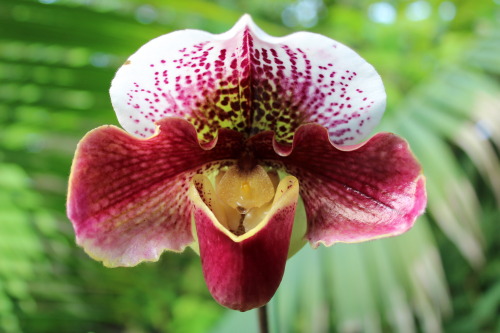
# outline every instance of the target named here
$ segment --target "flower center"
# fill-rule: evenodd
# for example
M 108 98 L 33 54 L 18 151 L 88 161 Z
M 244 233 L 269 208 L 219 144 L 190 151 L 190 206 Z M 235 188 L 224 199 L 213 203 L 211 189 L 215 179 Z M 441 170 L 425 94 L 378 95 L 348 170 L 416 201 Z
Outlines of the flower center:
M 216 178 L 215 185 L 216 195 L 220 204 L 220 209 L 214 212 L 218 220 L 229 230 L 236 235 L 240 236 L 258 225 L 264 218 L 269 211 L 279 182 L 279 177 L 276 171 L 271 171 L 267 172 L 262 166 L 256 165 L 250 170 L 243 170 L 238 166 L 231 166 L 225 171 L 220 171 Z

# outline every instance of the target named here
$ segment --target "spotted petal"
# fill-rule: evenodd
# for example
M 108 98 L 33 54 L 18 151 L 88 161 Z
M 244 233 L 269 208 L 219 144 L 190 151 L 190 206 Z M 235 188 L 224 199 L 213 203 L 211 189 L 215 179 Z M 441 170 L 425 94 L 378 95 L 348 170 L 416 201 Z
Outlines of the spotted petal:
M 410 229 L 418 216 L 422 214 L 426 204 L 425 182 L 421 168 L 405 141 L 396 135 L 385 133 L 378 134 L 363 144 L 341 148 L 331 144 L 327 131 L 324 127 L 314 124 L 300 126 L 295 136 L 292 146 L 287 147 L 274 143 L 274 148 L 267 148 L 272 146 L 272 133 L 263 133 L 253 138 L 255 148 L 261 159 L 273 159 L 281 161 L 289 173 L 297 177 L 301 183 L 300 193 L 306 209 L 308 228 L 306 236 L 313 246 L 323 243 L 328 246 L 336 242 L 358 242 L 378 238 L 398 235 Z
M 214 138 L 219 127 L 233 129 L 250 136 L 261 131 L 273 130 L 281 142 L 291 142 L 294 132 L 301 124 L 313 122 L 325 126 L 333 143 L 340 145 L 359 143 L 368 136 L 381 117 L 385 107 L 385 93 L 381 79 L 372 66 L 352 50 L 338 42 L 318 34 L 302 32 L 279 38 L 269 36 L 254 24 L 249 16 L 245 14 L 232 29 L 218 36 L 195 30 L 178 31 L 157 38 L 146 44 L 127 60 L 117 73 L 110 90 L 112 101 L 120 122 L 127 131 L 139 137 L 149 137 L 155 130 L 154 122 L 164 117 L 177 116 L 184 117 L 196 126 L 200 139 L 209 141 Z
M 156 135 L 148 139 L 138 139 L 115 126 L 102 126 L 88 133 L 80 142 L 74 159 L 69 184 L 69 192 L 67 205 L 68 215 L 74 226 L 78 243 L 94 258 L 103 261 L 106 266 L 132 266 L 144 260 L 156 261 L 164 250 L 181 251 L 193 241 L 191 230 L 191 212 L 187 196 L 190 180 L 194 174 L 207 170 L 216 165 L 214 161 L 221 163 L 226 159 L 236 157 L 241 147 L 241 135 L 237 132 L 221 131 L 217 143 L 206 147 L 200 146 L 194 127 L 185 120 L 177 118 L 168 118 L 159 122 Z
M 193 205 L 193 213 L 199 242 L 203 271 L 207 285 L 213 297 L 221 304 L 232 309 L 244 311 L 265 305 L 272 297 L 280 284 L 285 268 L 299 190 L 299 185 L 295 177 L 289 176 L 283 179 L 278 186 L 274 200 L 268 214 L 255 228 L 240 236 L 236 236 L 227 229 L 218 221 L 213 212 L 215 201 L 211 194 L 209 182 L 203 180 L 202 176 L 196 176 L 193 180 L 189 195 Z

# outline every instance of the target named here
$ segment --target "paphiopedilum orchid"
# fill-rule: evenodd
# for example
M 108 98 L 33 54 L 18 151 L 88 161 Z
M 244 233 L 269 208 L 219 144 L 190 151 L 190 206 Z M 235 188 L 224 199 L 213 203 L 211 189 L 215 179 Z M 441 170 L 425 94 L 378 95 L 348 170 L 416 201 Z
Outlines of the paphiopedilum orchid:
M 314 247 L 342 242 L 357 242 L 401 234 L 409 229 L 425 208 L 426 196 L 421 168 L 404 140 L 392 134 L 380 133 L 365 142 L 385 110 L 385 91 L 380 77 L 374 68 L 348 47 L 321 35 L 302 32 L 279 38 L 269 36 L 254 24 L 249 16 L 243 16 L 231 30 L 219 35 L 193 30 L 177 31 L 152 40 L 143 46 L 118 70 L 110 89 L 112 103 L 123 130 L 114 126 L 103 126 L 89 132 L 78 145 L 69 182 L 68 215 L 74 225 L 77 242 L 91 256 L 109 266 L 133 266 L 144 261 L 156 261 L 164 250 L 181 252 L 189 245 L 199 253 L 206 282 L 213 297 L 223 306 L 243 311 L 265 305 L 278 289 L 287 259 L 307 241 Z M 308 221 L 303 230 L 294 218 L 300 195 Z

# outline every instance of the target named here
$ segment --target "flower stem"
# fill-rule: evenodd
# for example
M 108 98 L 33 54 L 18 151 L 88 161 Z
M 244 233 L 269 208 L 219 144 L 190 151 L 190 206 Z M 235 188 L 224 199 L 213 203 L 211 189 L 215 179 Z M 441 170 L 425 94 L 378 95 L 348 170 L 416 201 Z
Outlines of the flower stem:
M 262 306 L 263 307 L 258 308 L 258 313 L 259 323 L 260 333 L 269 333 L 268 321 L 267 310 L 266 305 Z

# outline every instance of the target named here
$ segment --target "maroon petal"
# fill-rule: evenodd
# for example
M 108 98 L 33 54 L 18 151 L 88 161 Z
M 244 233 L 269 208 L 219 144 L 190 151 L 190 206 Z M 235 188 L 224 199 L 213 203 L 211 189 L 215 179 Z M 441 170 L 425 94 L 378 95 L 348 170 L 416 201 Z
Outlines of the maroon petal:
M 274 142 L 275 150 L 271 149 L 272 133 L 263 133 L 253 138 L 254 149 L 258 152 L 261 159 L 275 159 L 281 161 L 289 173 L 295 175 L 300 181 L 300 194 L 304 201 L 308 222 L 307 237 L 314 247 L 322 243 L 328 246 L 336 242 L 356 242 L 400 234 L 410 229 L 417 217 L 423 213 L 426 203 L 425 180 L 420 166 L 412 154 L 406 141 L 395 135 L 387 133 L 378 134 L 365 143 L 357 146 L 345 147 L 341 149 L 330 143 L 327 130 L 320 125 L 310 124 L 299 127 L 291 147 L 282 146 Z
M 181 251 L 193 241 L 191 230 L 191 212 L 187 194 L 192 175 L 214 166 L 210 162 L 234 157 L 240 149 L 241 135 L 236 132 L 221 131 L 215 148 L 201 147 L 197 139 L 197 134 L 193 126 L 184 119 L 170 118 L 159 121 L 156 135 L 148 139 L 137 139 L 115 126 L 102 126 L 88 133 L 79 143 L 73 163 L 69 184 L 69 192 L 67 206 L 68 216 L 73 223 L 76 232 L 77 242 L 93 258 L 103 261 L 106 266 L 132 266 L 144 260 L 156 260 L 164 250 Z
M 208 191 L 204 187 L 205 182 L 201 179 L 194 178 L 190 193 L 194 208 L 193 214 L 196 225 L 204 276 L 208 287 L 213 297 L 222 305 L 237 310 L 244 311 L 265 305 L 272 297 L 280 284 L 285 268 L 299 190 L 297 179 L 289 175 L 280 182 L 270 211 L 260 224 L 241 236 L 236 236 L 225 228 L 217 219 L 207 204 L 212 208 L 213 204 L 211 199 L 207 197 Z

